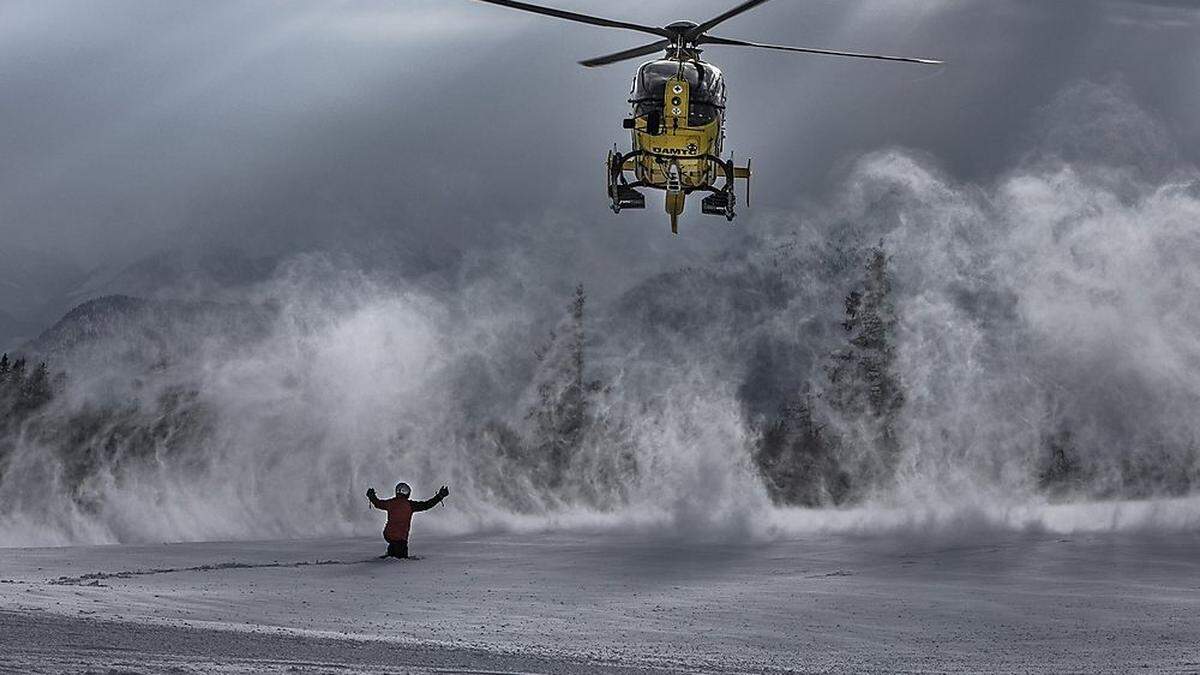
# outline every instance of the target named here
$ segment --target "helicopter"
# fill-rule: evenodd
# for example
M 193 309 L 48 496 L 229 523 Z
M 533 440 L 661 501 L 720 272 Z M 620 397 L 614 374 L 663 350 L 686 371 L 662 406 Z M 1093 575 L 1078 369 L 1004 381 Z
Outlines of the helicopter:
M 632 150 L 623 154 L 615 144 L 606 161 L 607 188 L 612 210 L 645 209 L 645 197 L 638 187 L 665 191 L 665 205 L 673 234 L 678 234 L 678 216 L 683 212 L 687 195 L 697 191 L 709 193 L 701 200 L 701 213 L 725 216 L 731 223 L 735 217 L 735 180 L 744 180 L 747 207 L 750 202 L 751 161 L 738 167 L 731 158 L 721 159 L 725 128 L 726 90 L 722 72 L 714 65 L 701 59 L 701 45 L 739 46 L 791 52 L 936 65 L 943 64 L 937 60 L 758 43 L 712 35 L 708 30 L 769 0 L 747 0 L 704 23 L 679 21 L 660 27 L 614 20 L 513 0 L 477 0 L 486 3 L 596 26 L 646 33 L 659 38 L 648 44 L 581 61 L 584 67 L 599 67 L 664 51 L 659 58 L 642 63 L 635 74 L 628 103 L 632 105 L 632 114 L 623 120 L 623 128 L 631 131 Z

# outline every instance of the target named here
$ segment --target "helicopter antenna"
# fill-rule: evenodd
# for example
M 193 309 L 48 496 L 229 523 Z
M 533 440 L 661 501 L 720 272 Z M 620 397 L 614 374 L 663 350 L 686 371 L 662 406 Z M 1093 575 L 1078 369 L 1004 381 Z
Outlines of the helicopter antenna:
M 476 0 L 485 3 L 596 26 L 634 31 L 659 36 L 659 40 L 640 46 L 584 60 L 579 64 L 589 67 L 597 67 L 652 54 L 659 51 L 693 49 L 704 44 L 747 47 L 789 52 L 934 65 L 942 65 L 942 61 L 938 60 L 792 46 L 767 44 L 709 35 L 707 31 L 728 20 L 768 2 L 770 0 L 747 0 L 715 17 L 699 24 L 687 21 L 679 21 L 663 27 L 657 27 L 599 17 L 542 6 L 516 0 Z

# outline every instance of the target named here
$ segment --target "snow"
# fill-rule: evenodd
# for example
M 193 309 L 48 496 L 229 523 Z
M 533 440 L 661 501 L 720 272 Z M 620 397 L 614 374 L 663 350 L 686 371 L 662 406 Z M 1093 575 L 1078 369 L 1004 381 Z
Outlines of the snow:
M 848 670 L 1126 671 L 1133 668 L 1200 670 L 1200 534 L 1076 534 L 991 532 L 974 537 L 814 535 L 780 541 L 702 541 L 639 534 L 575 533 L 443 537 L 419 533 L 412 546 L 420 561 L 379 560 L 383 542 L 367 538 L 0 550 L 0 670 L 55 673 L 91 670 L 130 672 L 445 672 L 566 672 Z

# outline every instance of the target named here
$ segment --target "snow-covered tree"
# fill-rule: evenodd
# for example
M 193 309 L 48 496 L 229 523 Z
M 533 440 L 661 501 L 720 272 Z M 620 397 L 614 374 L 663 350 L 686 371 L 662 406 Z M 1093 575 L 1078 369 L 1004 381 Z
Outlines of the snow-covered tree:
M 53 396 L 51 377 L 46 363 L 42 362 L 34 370 L 20 385 L 18 390 L 17 409 L 22 412 L 36 410 L 50 401 Z
M 535 400 L 526 416 L 532 423 L 531 444 L 535 451 L 540 476 L 549 488 L 561 487 L 567 469 L 580 447 L 590 421 L 589 403 L 593 394 L 600 390 L 600 382 L 585 380 L 585 340 L 584 315 L 586 296 L 581 284 L 576 289 L 568 317 L 551 333 L 548 342 L 535 353 L 539 363 L 535 379 Z
M 26 374 L 26 361 L 22 357 L 10 363 L 7 354 L 0 356 L 0 428 L 9 428 L 14 426 L 31 413 L 49 402 L 53 396 L 51 376 L 45 363 L 41 363 L 31 374 Z
M 1038 487 L 1054 496 L 1064 496 L 1079 488 L 1083 475 L 1083 468 L 1073 441 L 1072 432 L 1067 428 L 1062 428 L 1057 431 L 1046 435 L 1042 440 L 1041 458 L 1038 476 Z
M 832 363 L 827 369 L 828 382 L 824 393 L 825 401 L 836 420 L 839 433 L 838 460 L 853 478 L 853 490 L 865 489 L 890 479 L 900 452 L 897 429 L 905 398 L 900 380 L 895 371 L 895 334 L 897 321 L 888 266 L 889 259 L 881 245 L 870 250 L 863 286 L 847 296 L 844 303 L 845 320 L 841 323 L 846 335 L 846 346 L 832 354 Z
M 848 485 L 848 478 L 838 465 L 831 453 L 831 445 L 813 415 L 813 398 L 807 391 L 802 395 L 785 399 L 776 418 L 763 432 L 756 449 L 755 460 L 771 498 L 777 503 L 791 505 L 816 506 L 842 501 Z

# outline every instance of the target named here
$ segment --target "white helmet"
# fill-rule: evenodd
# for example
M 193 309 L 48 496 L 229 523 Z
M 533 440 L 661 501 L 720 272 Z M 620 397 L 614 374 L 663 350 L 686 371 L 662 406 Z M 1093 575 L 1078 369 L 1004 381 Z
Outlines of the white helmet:
M 407 483 L 401 482 L 396 485 L 395 491 L 397 496 L 408 497 L 411 493 L 411 488 Z

